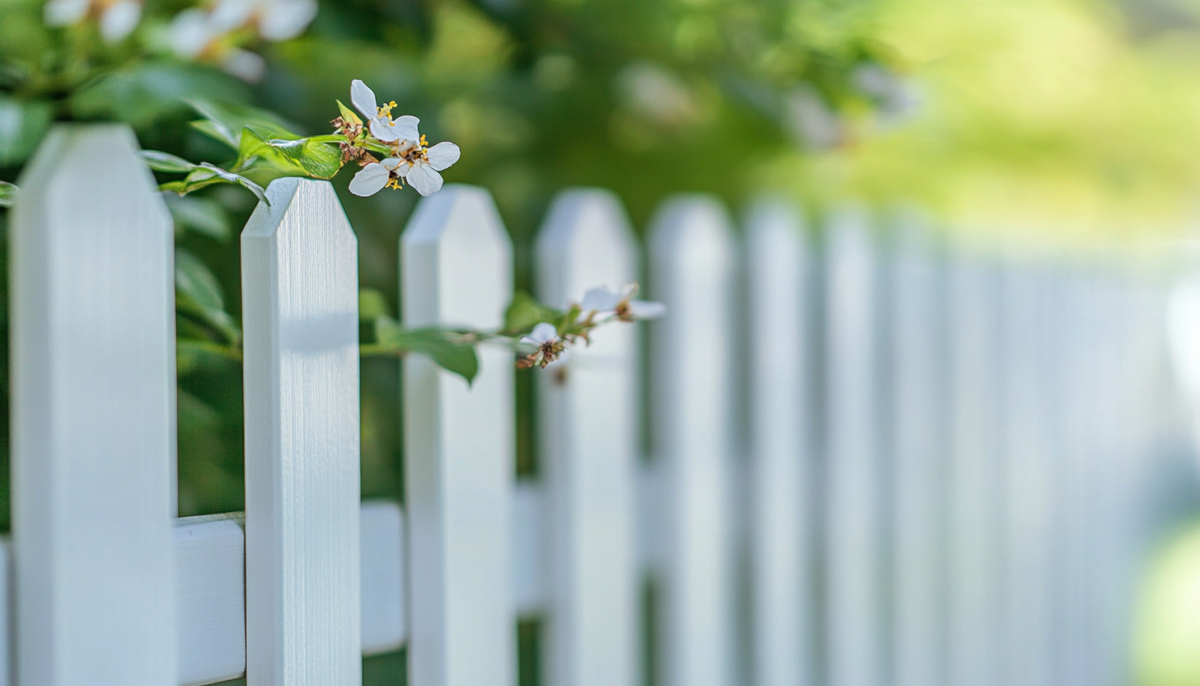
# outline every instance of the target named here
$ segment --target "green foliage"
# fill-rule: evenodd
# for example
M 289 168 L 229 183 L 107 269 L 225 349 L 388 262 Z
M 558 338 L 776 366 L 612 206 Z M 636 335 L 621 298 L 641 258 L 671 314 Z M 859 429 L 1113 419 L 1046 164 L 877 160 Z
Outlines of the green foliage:
M 167 117 L 181 115 L 188 110 L 188 99 L 201 98 L 234 101 L 244 101 L 248 98 L 247 87 L 228 75 L 204 67 L 167 62 L 136 62 L 127 67 L 105 75 L 76 92 L 69 100 L 70 113 L 76 118 L 90 120 L 96 119 L 122 121 L 139 128 L 153 126 Z
M 222 204 L 212 199 L 193 196 L 183 197 L 165 192 L 164 198 L 175 222 L 177 236 L 186 231 L 222 242 L 228 241 L 232 234 L 232 217 Z M 152 162 L 151 167 L 157 169 Z
M 0 166 L 7 166 L 22 163 L 28 159 L 45 133 L 52 119 L 52 108 L 50 103 L 40 100 L 24 100 L 0 95 Z
M 442 368 L 460 376 L 470 385 L 478 373 L 479 365 L 475 346 L 480 339 L 470 331 L 436 328 L 404 329 L 395 321 L 385 316 L 375 318 L 375 334 L 379 345 L 393 352 L 422 354 L 429 357 Z
M 513 299 L 505 313 L 503 333 L 508 336 L 521 336 L 529 333 L 538 323 L 545 322 L 559 323 L 564 317 L 564 312 L 543 305 L 525 291 L 519 291 L 514 294 Z
M 247 161 L 257 156 L 283 172 L 323 179 L 332 178 L 341 168 L 341 154 L 336 145 L 326 140 L 307 138 L 298 138 L 291 134 L 285 134 L 275 138 L 268 138 L 271 133 L 252 126 L 246 126 L 242 131 L 239 147 L 239 159 Z
M 0 207 L 9 207 L 12 205 L 15 198 L 17 188 L 14 184 L 0 180 Z

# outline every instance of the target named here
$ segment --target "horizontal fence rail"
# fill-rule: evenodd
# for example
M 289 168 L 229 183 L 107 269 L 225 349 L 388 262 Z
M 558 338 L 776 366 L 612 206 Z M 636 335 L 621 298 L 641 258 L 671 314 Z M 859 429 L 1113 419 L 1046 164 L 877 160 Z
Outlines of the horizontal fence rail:
M 634 686 L 649 672 L 655 686 L 895 686 L 1112 685 L 1127 683 L 1129 627 L 1139 561 L 1156 532 L 1147 487 L 1166 462 L 1160 451 L 1192 429 L 1171 422 L 1173 393 L 1163 385 L 1163 273 L 1097 260 L 1073 263 L 946 242 L 920 214 L 845 205 L 807 217 L 783 198 L 759 198 L 737 224 L 719 200 L 701 194 L 667 198 L 649 224 L 645 263 L 619 199 L 599 189 L 567 190 L 553 202 L 533 251 L 539 297 L 562 308 L 592 287 L 642 281 L 642 294 L 667 304 L 668 314 L 646 327 L 613 325 L 537 375 L 540 478 L 515 481 L 515 364 L 511 350 L 484 346 L 472 385 L 417 355 L 404 360 L 405 503 L 359 500 L 357 242 L 330 184 L 300 179 L 277 179 L 243 233 L 247 512 L 174 519 L 175 475 L 170 223 L 128 131 L 116 126 L 56 130 L 23 180 L 12 224 L 14 530 L 0 550 L 0 574 L 13 574 L 1 615 L 0 685 L 210 684 L 246 675 L 250 686 L 352 686 L 362 681 L 360 657 L 406 648 L 413 686 L 509 686 L 517 682 L 517 620 L 540 619 L 542 683 L 548 686 Z M 405 324 L 499 328 L 513 289 L 513 247 L 487 190 L 451 185 L 419 204 L 401 237 L 401 299 Z M 53 191 L 99 156 L 116 161 L 114 173 L 63 201 Z

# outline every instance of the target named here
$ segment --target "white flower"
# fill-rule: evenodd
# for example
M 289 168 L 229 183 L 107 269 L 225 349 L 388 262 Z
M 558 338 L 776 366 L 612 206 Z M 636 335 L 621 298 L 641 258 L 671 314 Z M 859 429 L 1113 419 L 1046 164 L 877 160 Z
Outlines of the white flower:
M 118 42 L 128 36 L 137 26 L 141 18 L 142 8 L 142 3 L 134 0 L 121 0 L 107 6 L 103 11 L 100 18 L 100 32 L 103 39 L 109 43 Z
M 76 24 L 94 12 L 98 17 L 101 37 L 108 43 L 114 43 L 124 39 L 136 28 L 141 18 L 142 6 L 140 0 L 51 0 L 44 6 L 44 22 L 50 26 L 64 26 Z
M 451 166 L 459 160 L 461 153 L 458 146 L 449 142 L 443 142 L 431 147 L 424 147 L 424 138 L 420 137 L 421 144 L 404 152 L 405 162 L 400 171 L 406 182 L 423 196 L 427 196 L 441 189 L 443 180 L 439 172 Z
M 44 21 L 49 26 L 65 26 L 74 24 L 83 20 L 87 15 L 91 5 L 90 0 L 50 0 L 44 7 Z
M 281 41 L 296 37 L 310 24 L 317 12 L 318 6 L 316 0 L 219 0 L 211 12 L 212 20 L 221 33 L 229 32 L 250 24 L 256 24 L 260 35 L 265 39 L 271 41 Z
M 364 198 L 370 196 L 389 186 L 400 188 L 399 180 L 401 176 L 398 169 L 402 163 L 401 159 L 393 157 L 382 161 L 368 164 L 361 169 L 352 180 L 348 189 L 354 194 Z
M 210 20 L 207 12 L 198 8 L 191 8 L 181 12 L 174 17 L 168 29 L 168 35 L 171 46 L 175 53 L 187 59 L 194 59 L 207 49 L 210 44 L 218 37 L 219 32 Z
M 378 106 L 375 94 L 363 81 L 356 79 L 352 81 L 351 102 L 368 120 L 370 133 L 380 141 L 387 142 L 406 141 L 414 146 L 420 144 L 420 136 L 417 130 L 418 118 L 406 115 L 393 121 L 390 114 L 396 104 L 393 100 L 382 107 Z
M 528 336 L 521 337 L 520 342 L 536 346 L 536 351 L 520 359 L 517 365 L 523 368 L 529 368 L 539 364 L 543 368 L 561 357 L 565 351 L 565 346 L 558 336 L 556 327 L 552 324 L 547 322 L 542 322 L 535 326 Z
M 666 312 L 666 307 L 662 303 L 632 299 L 638 289 L 637 283 L 631 283 L 619 291 L 611 291 L 606 287 L 593 288 L 586 292 L 580 306 L 585 316 L 607 316 L 612 315 L 623 321 L 632 321 L 653 319 L 663 316 Z
M 279 41 L 297 37 L 310 24 L 317 11 L 317 0 L 219 0 L 208 10 L 193 8 L 185 10 L 175 16 L 168 30 L 172 47 L 177 54 L 188 59 L 194 59 L 217 45 L 217 41 L 225 35 L 248 26 L 254 26 L 262 38 L 271 41 Z M 257 64 L 251 64 L 252 58 L 219 54 L 210 57 L 220 58 L 227 71 L 244 78 L 259 71 Z
M 521 342 L 539 346 L 558 341 L 557 328 L 552 324 L 548 322 L 542 322 L 535 326 L 528 336 L 520 338 Z

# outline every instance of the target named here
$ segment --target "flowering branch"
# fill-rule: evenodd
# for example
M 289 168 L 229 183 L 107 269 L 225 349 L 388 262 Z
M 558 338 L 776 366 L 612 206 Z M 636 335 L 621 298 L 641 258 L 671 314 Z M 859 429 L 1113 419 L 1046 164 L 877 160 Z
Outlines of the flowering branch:
M 439 173 L 458 161 L 461 149 L 448 141 L 430 147 L 418 130 L 419 118 L 409 115 L 392 118 L 395 101 L 379 106 L 373 91 L 360 80 L 352 81 L 350 100 L 367 121 L 338 101 L 340 114 L 331 122 L 334 134 L 305 137 L 294 134 L 274 115 L 247 107 L 232 108 L 202 101 L 188 102 L 204 118 L 191 124 L 202 133 L 229 146 L 238 154 L 235 160 L 224 168 L 205 161 L 197 164 L 160 151 L 146 151 L 142 154 L 151 168 L 159 172 L 187 174 L 183 179 L 160 184 L 160 189 L 184 195 L 213 184 L 226 183 L 239 185 L 251 191 L 261 201 L 269 204 L 262 186 L 251 175 L 300 176 L 322 179 L 333 178 L 347 163 L 356 163 L 360 168 L 348 187 L 353 194 L 366 197 L 386 188 L 401 189 L 407 184 L 425 197 L 441 189 L 444 181 Z
M 362 345 L 362 355 L 403 355 L 411 353 L 427 354 L 439 365 L 471 382 L 479 370 L 475 346 L 486 343 L 509 347 L 519 354 L 517 365 L 520 369 L 542 368 L 562 358 L 572 346 L 589 344 L 591 334 L 597 329 L 612 323 L 627 323 L 660 317 L 665 313 L 665 307 L 659 303 L 634 300 L 638 285 L 630 284 L 618 292 L 602 287 L 589 290 L 580 303 L 572 303 L 566 312 L 542 305 L 526 293 L 518 293 L 506 311 L 504 327 L 496 332 L 458 328 L 439 328 L 403 329 L 391 316 L 364 311 L 364 315 L 374 322 L 375 342 Z

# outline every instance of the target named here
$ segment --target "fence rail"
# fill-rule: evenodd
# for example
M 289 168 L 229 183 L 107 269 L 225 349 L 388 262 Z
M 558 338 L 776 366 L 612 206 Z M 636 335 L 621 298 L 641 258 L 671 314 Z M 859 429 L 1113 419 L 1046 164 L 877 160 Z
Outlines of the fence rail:
M 504 686 L 517 682 L 516 624 L 519 617 L 544 618 L 544 683 L 553 686 L 634 686 L 650 663 L 657 686 L 974 686 L 1125 683 L 1127 626 L 1138 549 L 1146 539 L 1145 482 L 1160 462 L 1155 448 L 1181 427 L 1161 422 L 1160 283 L 1124 267 L 1082 267 L 940 244 L 918 216 L 843 205 L 806 226 L 796 209 L 779 198 L 754 203 L 738 230 L 722 204 L 707 196 L 671 197 L 650 223 L 645 286 L 670 312 L 647 331 L 614 326 L 597 332 L 593 344 L 538 375 L 541 479 L 514 481 L 514 364 L 510 351 L 485 347 L 473 386 L 416 355 L 404 361 L 405 512 L 395 502 L 359 501 L 357 242 L 331 187 L 325 182 L 277 179 L 243 233 L 247 512 L 174 520 L 174 366 L 170 223 L 127 130 L 111 126 L 56 130 L 27 172 L 12 220 L 14 503 L 12 589 L 3 602 L 15 636 L 0 643 L 0 684 L 210 684 L 248 674 L 250 686 L 349 685 L 361 682 L 360 656 L 406 647 L 413 686 Z M 512 245 L 486 190 L 450 185 L 418 206 L 400 241 L 404 323 L 498 327 L 512 291 Z M 573 190 L 554 201 L 535 249 L 540 298 L 559 307 L 596 285 L 620 286 L 642 273 L 637 245 L 618 199 L 602 190 Z M 644 642 L 642 587 L 653 585 L 652 640 Z M 87 171 L 100 156 L 113 172 L 97 179 Z M 650 448 L 640 448 L 640 420 L 649 416 Z M 642 407 L 639 378 L 647 371 L 650 405 Z

